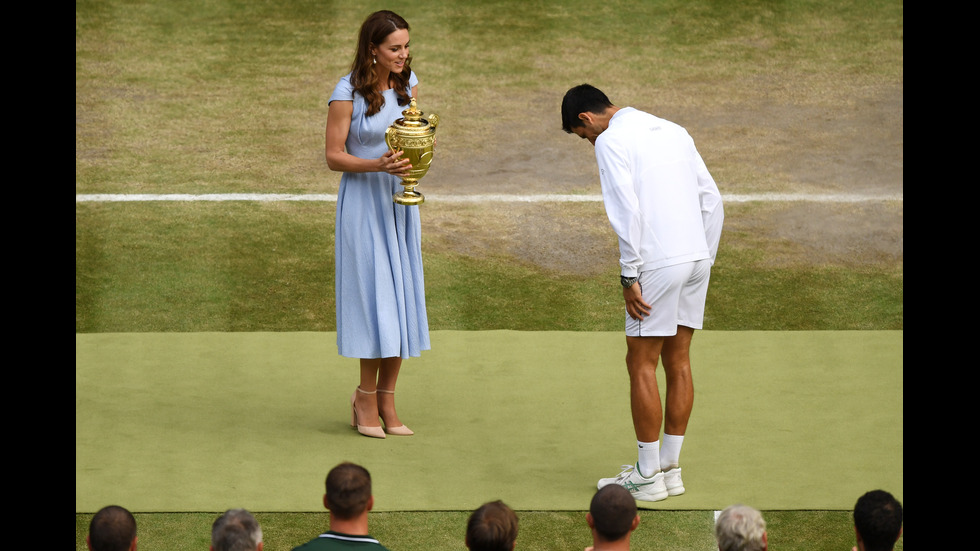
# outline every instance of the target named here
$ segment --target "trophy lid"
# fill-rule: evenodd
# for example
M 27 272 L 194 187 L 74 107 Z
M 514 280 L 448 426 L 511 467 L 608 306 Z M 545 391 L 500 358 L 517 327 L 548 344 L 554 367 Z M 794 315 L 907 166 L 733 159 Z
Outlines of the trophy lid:
M 398 120 L 394 123 L 400 126 L 420 128 L 430 124 L 430 122 L 422 118 L 423 112 L 418 109 L 417 106 L 416 99 L 412 97 L 408 108 L 402 112 L 404 118 Z M 436 123 L 433 121 L 431 126 L 435 126 Z

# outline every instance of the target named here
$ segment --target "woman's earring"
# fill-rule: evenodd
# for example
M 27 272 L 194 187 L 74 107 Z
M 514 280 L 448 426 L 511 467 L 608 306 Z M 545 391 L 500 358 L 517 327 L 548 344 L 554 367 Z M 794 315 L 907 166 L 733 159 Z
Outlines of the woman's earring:
M 376 64 L 377 60 L 376 59 L 376 55 L 373 59 L 373 64 Z

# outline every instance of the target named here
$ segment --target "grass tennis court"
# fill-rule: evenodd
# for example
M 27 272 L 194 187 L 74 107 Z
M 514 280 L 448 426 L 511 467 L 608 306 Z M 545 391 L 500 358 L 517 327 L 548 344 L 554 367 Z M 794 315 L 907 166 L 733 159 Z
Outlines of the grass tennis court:
M 586 81 L 605 89 L 616 103 L 637 106 L 689 128 L 723 193 L 858 193 L 871 199 L 855 203 L 757 202 L 726 204 L 726 226 L 710 292 L 703 353 L 712 356 L 740 349 L 728 340 L 785 332 L 792 340 L 812 333 L 818 342 L 838 332 L 898 344 L 875 356 L 898 370 L 880 393 L 893 412 L 880 428 L 886 455 L 860 465 L 901 473 L 903 284 L 902 201 L 872 199 L 902 192 L 903 3 L 899 2 L 586 2 L 440 1 L 395 7 L 376 2 L 269 1 L 145 2 L 76 2 L 76 193 L 335 193 L 340 178 L 323 163 L 323 128 L 329 91 L 347 69 L 358 24 L 373 9 L 395 9 L 412 24 L 413 66 L 421 78 L 421 108 L 442 116 L 437 157 L 419 189 L 426 194 L 423 228 L 430 324 L 444 346 L 414 364 L 443 359 L 467 336 L 487 344 L 486 366 L 523 382 L 522 369 L 492 360 L 508 357 L 492 337 L 514 330 L 522 339 L 571 334 L 565 353 L 597 359 L 614 384 L 623 384 L 622 348 L 589 345 L 621 330 L 622 315 L 616 286 L 616 244 L 599 203 L 459 203 L 450 199 L 475 193 L 595 195 L 599 186 L 590 149 L 560 131 L 556 107 L 565 88 Z M 228 366 L 223 348 L 182 348 L 209 335 L 255 343 L 297 338 L 305 344 L 270 365 L 250 365 L 242 374 L 268 373 L 286 385 L 290 367 L 324 387 L 322 404 L 300 399 L 288 432 L 309 431 L 348 446 L 341 395 L 352 380 L 333 348 L 333 206 L 330 202 L 76 202 L 76 549 L 83 549 L 91 506 L 85 466 L 94 422 L 113 418 L 91 404 L 92 377 L 114 373 L 98 347 L 116 338 L 138 364 L 174 368 L 149 342 L 168 342 L 205 366 Z M 469 510 L 399 506 L 373 514 L 371 533 L 393 550 L 462 549 L 462 528 Z M 774 549 L 850 549 L 853 537 L 848 510 L 816 500 L 814 508 L 780 505 L 764 511 Z M 229 503 L 227 486 L 209 509 L 206 491 L 187 498 L 201 507 L 136 508 L 141 549 L 206 549 L 210 524 L 220 511 L 249 503 Z M 711 549 L 712 504 L 644 510 L 634 549 Z M 518 549 L 576 549 L 589 543 L 582 504 L 521 509 Z M 289 549 L 325 529 L 325 515 L 315 512 L 326 464 L 310 486 L 299 482 L 290 497 L 314 501 L 310 507 L 256 509 L 269 550 Z M 221 387 L 221 372 L 204 374 L 188 364 L 189 376 L 159 384 L 176 384 L 183 409 L 160 425 L 203 443 L 221 440 L 192 414 L 210 395 L 193 380 Z M 138 468 L 106 493 L 126 504 L 167 497 L 165 485 L 143 488 Z M 412 373 L 412 361 L 405 366 L 404 388 L 415 389 L 419 422 L 436 429 L 440 417 L 421 404 L 431 371 Z M 588 450 L 590 457 L 561 466 L 578 485 L 576 469 L 615 469 L 628 452 Z M 711 390 L 719 382 L 706 375 L 691 422 L 713 420 L 710 404 L 738 398 Z M 119 436 L 110 422 L 95 433 L 137 443 L 157 431 L 135 423 Z M 712 440 L 691 441 L 690 461 L 715 464 Z M 839 439 L 849 425 L 823 408 L 815 420 Z M 106 392 L 145 387 L 153 379 L 116 377 Z M 628 417 L 611 411 L 626 439 L 610 437 L 610 446 L 630 443 Z M 535 387 L 516 384 L 499 398 L 516 400 Z M 217 481 L 233 476 L 231 461 L 214 466 Z M 855 359 L 837 350 L 828 372 Z M 242 472 L 261 478 L 261 463 L 245 462 Z M 205 471 L 212 463 L 204 458 L 179 465 Z M 830 391 L 805 396 L 818 402 L 837 397 Z M 780 378 L 777 388 L 809 389 Z M 606 438 L 589 428 L 582 439 Z M 772 442 L 795 441 L 776 431 Z M 791 458 L 802 450 L 781 446 Z M 402 445 L 424 447 L 422 438 Z M 383 466 L 371 470 L 385 481 Z

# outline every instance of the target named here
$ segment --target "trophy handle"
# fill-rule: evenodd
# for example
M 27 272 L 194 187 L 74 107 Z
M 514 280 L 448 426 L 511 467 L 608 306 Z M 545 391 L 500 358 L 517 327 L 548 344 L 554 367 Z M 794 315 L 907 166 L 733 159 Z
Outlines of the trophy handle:
M 398 139 L 397 132 L 395 128 L 390 126 L 386 129 L 385 134 L 385 141 L 389 149 L 393 151 L 398 151 Z
M 440 119 L 438 115 L 434 113 L 432 113 L 426 117 L 426 119 L 429 123 L 432 128 L 435 129 L 439 123 Z

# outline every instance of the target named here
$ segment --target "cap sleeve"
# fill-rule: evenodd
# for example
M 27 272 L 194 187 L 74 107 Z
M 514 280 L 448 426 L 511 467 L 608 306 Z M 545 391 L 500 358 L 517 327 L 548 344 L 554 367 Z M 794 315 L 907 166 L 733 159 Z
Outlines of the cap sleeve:
M 328 104 L 333 101 L 337 100 L 342 101 L 353 101 L 355 91 L 351 83 L 350 74 L 349 74 L 340 79 L 329 99 Z

